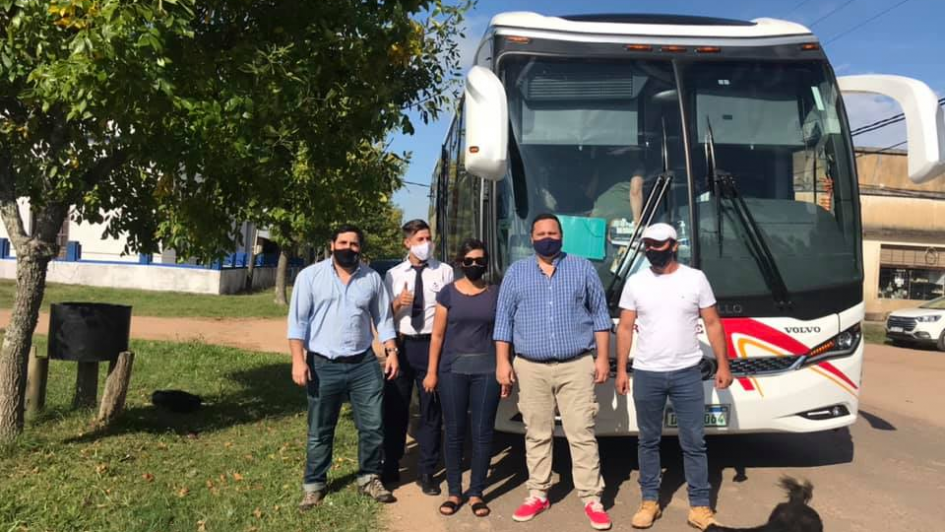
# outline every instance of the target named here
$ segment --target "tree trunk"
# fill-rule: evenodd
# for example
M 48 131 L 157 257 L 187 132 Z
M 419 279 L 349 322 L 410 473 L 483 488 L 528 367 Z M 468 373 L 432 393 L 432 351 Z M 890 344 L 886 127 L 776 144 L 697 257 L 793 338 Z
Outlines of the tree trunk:
M 109 371 L 97 420 L 102 423 L 108 424 L 123 411 L 130 382 L 134 358 L 134 352 L 122 352 L 116 361 L 110 364 Z
M 257 230 L 255 224 L 251 232 L 251 236 L 248 249 L 248 259 L 246 277 L 244 289 L 247 293 L 253 291 L 253 281 L 255 269 L 256 255 L 255 251 L 257 238 Z
M 288 305 L 287 296 L 287 280 L 289 256 L 288 250 L 284 247 L 281 247 L 277 266 L 275 286 L 275 303 L 284 306 Z
M 28 361 L 32 339 L 44 293 L 47 269 L 51 256 L 41 252 L 31 245 L 26 245 L 17 250 L 17 286 L 9 325 L 6 329 L 0 351 L 0 442 L 9 442 L 22 432 L 24 423 L 24 406 Z

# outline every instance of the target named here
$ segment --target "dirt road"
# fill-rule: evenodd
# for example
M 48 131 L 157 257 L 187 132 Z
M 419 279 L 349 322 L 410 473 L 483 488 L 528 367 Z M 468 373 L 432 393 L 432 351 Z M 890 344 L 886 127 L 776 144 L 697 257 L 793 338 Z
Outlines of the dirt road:
M 761 524 L 782 495 L 775 486 L 779 476 L 785 473 L 809 479 L 815 484 L 814 507 L 820 512 L 829 532 L 860 532 L 888 530 L 925 532 L 938 529 L 941 501 L 945 500 L 945 408 L 941 407 L 945 382 L 945 354 L 880 346 L 867 347 L 860 420 L 848 430 L 806 435 L 741 436 L 709 439 L 710 476 L 719 517 L 727 524 L 743 526 Z M 451 519 L 438 516 L 437 507 L 442 498 L 424 496 L 406 475 L 405 484 L 395 491 L 400 502 L 387 508 L 390 532 L 504 531 L 543 532 L 550 530 L 589 530 L 570 482 L 568 453 L 563 441 L 556 444 L 555 473 L 559 482 L 551 494 L 553 509 L 529 524 L 512 523 L 510 516 L 523 496 L 526 477 L 522 436 L 500 435 L 497 439 L 487 495 L 494 512 L 489 519 L 476 519 L 466 507 Z M 134 338 L 177 341 L 196 340 L 260 351 L 286 352 L 283 320 L 185 319 L 134 317 L 131 331 Z M 635 438 L 609 438 L 601 441 L 602 467 L 608 487 L 604 499 L 618 530 L 630 530 L 629 520 L 639 500 Z M 686 494 L 679 451 L 671 440 L 664 445 L 665 474 L 662 495 L 666 514 L 653 530 L 685 530 Z M 6 325 L 10 313 L 0 310 L 0 326 Z M 37 330 L 44 333 L 48 327 L 45 314 Z
M 775 483 L 783 473 L 810 479 L 815 485 L 813 504 L 830 532 L 927 531 L 938 529 L 941 501 L 945 500 L 945 408 L 941 408 L 945 381 L 945 354 L 872 345 L 867 348 L 860 419 L 850 430 L 803 435 L 759 435 L 709 439 L 710 477 L 720 520 L 735 527 L 763 524 L 774 505 L 783 499 Z M 556 442 L 554 470 L 559 483 L 551 493 L 552 509 L 528 524 L 513 523 L 510 516 L 525 494 L 523 484 L 526 479 L 522 436 L 502 435 L 497 439 L 488 495 L 494 514 L 488 519 L 475 519 L 468 508 L 462 508 L 457 516 L 446 519 L 435 514 L 441 499 L 424 496 L 414 484 L 406 484 L 395 492 L 401 501 L 391 507 L 389 524 L 392 532 L 489 532 L 498 531 L 545 532 L 549 530 L 589 530 L 569 478 L 568 451 L 563 441 Z M 640 498 L 635 438 L 610 438 L 601 440 L 602 468 L 607 486 L 604 499 L 617 530 L 632 530 L 628 524 Z M 663 518 L 652 531 L 691 531 L 686 525 L 687 500 L 679 448 L 671 439 L 664 444 L 665 473 L 661 497 L 666 508 Z
M 217 345 L 223 345 L 257 351 L 288 353 L 288 344 L 286 340 L 286 324 L 285 320 L 269 319 L 197 318 L 166 318 L 139 316 L 132 316 L 131 337 L 138 339 L 172 341 L 188 341 L 195 340 Z M 41 313 L 36 330 L 37 334 L 46 334 L 48 330 L 48 313 Z M 9 321 L 10 312 L 7 308 L 0 311 L 0 327 L 5 327 Z

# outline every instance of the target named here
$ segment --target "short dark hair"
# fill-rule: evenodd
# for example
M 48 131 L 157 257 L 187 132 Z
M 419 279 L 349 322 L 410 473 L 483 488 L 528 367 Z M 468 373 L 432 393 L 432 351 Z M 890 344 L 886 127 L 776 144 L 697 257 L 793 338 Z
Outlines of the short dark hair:
M 430 230 L 430 227 L 427 222 L 421 219 L 415 219 L 405 223 L 402 227 L 403 235 L 404 233 L 405 238 L 409 238 L 413 236 L 417 233 L 423 230 Z
M 543 220 L 554 220 L 557 224 L 560 232 L 563 234 L 563 228 L 561 224 L 560 219 L 555 215 L 551 213 L 541 213 L 534 218 L 531 225 L 531 233 L 535 233 L 534 232 L 535 225 L 539 222 Z
M 362 230 L 358 227 L 352 224 L 341 224 L 334 229 L 332 233 L 332 242 L 336 242 L 339 235 L 343 233 L 347 233 L 352 232 L 357 234 L 358 238 L 358 242 L 360 246 L 364 247 L 364 234 Z
M 456 257 L 456 262 L 461 263 L 465 257 L 470 251 L 477 250 L 482 250 L 486 259 L 488 260 L 489 256 L 485 243 L 480 240 L 473 238 L 468 238 L 461 244 Z

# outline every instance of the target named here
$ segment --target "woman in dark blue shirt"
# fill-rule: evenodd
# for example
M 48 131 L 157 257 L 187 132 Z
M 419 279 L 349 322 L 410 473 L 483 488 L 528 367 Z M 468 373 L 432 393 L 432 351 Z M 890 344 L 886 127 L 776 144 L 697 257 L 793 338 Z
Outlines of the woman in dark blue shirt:
M 439 291 L 430 346 L 428 372 L 423 384 L 428 391 L 438 389 L 441 398 L 446 436 L 445 453 L 449 498 L 439 507 L 442 515 L 454 515 L 463 499 L 462 472 L 463 445 L 467 429 L 471 432 L 472 449 L 471 466 L 471 479 L 468 496 L 472 510 L 477 517 L 486 517 L 491 511 L 482 498 L 489 467 L 496 412 L 500 398 L 500 387 L 495 377 L 496 365 L 494 345 L 492 339 L 499 288 L 489 284 L 482 278 L 488 267 L 488 257 L 484 243 L 471 238 L 462 244 L 458 260 L 465 276 Z M 467 424 L 467 411 L 472 414 Z

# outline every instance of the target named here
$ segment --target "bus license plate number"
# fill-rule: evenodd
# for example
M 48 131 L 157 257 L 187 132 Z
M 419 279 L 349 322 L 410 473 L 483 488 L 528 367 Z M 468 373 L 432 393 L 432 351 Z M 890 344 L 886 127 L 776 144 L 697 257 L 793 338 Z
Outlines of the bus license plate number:
M 713 428 L 724 427 L 728 427 L 729 415 L 729 409 L 728 405 L 706 405 L 705 409 L 704 426 Z M 666 413 L 665 418 L 665 425 L 669 428 L 678 428 L 678 422 L 677 417 L 673 408 L 669 408 Z

